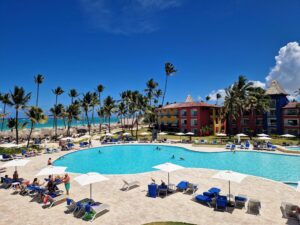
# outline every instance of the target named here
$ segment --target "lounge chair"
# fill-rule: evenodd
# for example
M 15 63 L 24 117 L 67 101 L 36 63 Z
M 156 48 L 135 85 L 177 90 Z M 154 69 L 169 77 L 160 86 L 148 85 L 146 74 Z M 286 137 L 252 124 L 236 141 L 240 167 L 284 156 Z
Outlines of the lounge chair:
M 249 150 L 250 146 L 250 143 L 247 142 L 245 145 L 245 149 L 248 150 Z
M 189 181 L 186 189 L 184 192 L 184 193 L 191 192 L 192 192 L 193 195 L 198 189 L 198 185 L 197 184 L 189 183 Z
M 13 157 L 10 155 L 6 154 L 2 154 L 1 156 L 0 154 L 0 160 L 2 161 L 6 161 L 13 160 Z
M 282 217 L 288 219 L 294 219 L 298 220 L 297 215 L 295 212 L 295 209 L 299 206 L 290 203 L 284 202 L 283 201 L 280 207 L 282 213 Z
M 128 182 L 127 181 L 123 179 L 124 184 L 122 188 L 122 189 L 127 191 L 132 188 L 135 187 L 139 186 L 140 184 L 138 181 Z
M 197 195 L 195 198 L 196 201 L 200 203 L 208 205 L 210 208 L 211 206 L 212 200 L 213 199 L 209 197 L 204 195 Z
M 249 200 L 247 208 L 247 213 L 251 214 L 258 215 L 260 214 L 261 204 L 262 203 L 258 200 L 254 199 L 249 199 Z
M 232 144 L 230 148 L 230 150 L 235 150 L 236 146 L 235 144 Z
M 176 186 L 178 190 L 183 191 L 185 191 L 188 187 L 189 182 L 187 181 L 181 181 L 181 182 L 176 185 L 178 186 Z
M 225 149 L 230 149 L 231 148 L 231 144 L 226 144 Z
M 48 196 L 48 200 L 50 203 L 49 207 L 47 208 L 50 208 L 61 203 L 65 202 L 67 198 L 67 195 L 62 194 L 62 195 L 53 196 L 49 195 L 46 196 Z
M 2 183 L 1 187 L 5 189 L 9 189 L 11 186 L 13 182 L 13 179 L 9 178 L 2 177 L 1 179 Z
M 85 211 L 86 211 L 84 216 L 83 217 L 84 220 L 90 220 L 88 221 L 93 222 L 100 214 L 105 212 L 109 210 L 109 205 L 105 204 L 99 204 L 95 205 L 86 205 L 85 207 Z
M 225 211 L 227 207 L 228 201 L 227 202 L 227 198 L 228 197 L 224 196 L 219 195 L 218 197 L 217 195 L 216 202 L 216 210 L 220 210 Z
M 238 208 L 245 208 L 245 205 L 247 201 L 247 196 L 245 196 L 240 194 L 236 196 L 235 197 L 235 207 Z

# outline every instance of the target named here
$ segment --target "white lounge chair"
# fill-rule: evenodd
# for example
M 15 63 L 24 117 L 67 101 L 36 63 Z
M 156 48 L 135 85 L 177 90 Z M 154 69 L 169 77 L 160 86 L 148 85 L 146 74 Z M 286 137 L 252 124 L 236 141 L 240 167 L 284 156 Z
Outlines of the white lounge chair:
M 138 181 L 128 182 L 125 180 L 123 180 L 124 184 L 122 188 L 122 189 L 127 191 L 132 188 L 140 185 L 140 183 Z
M 53 198 L 50 196 L 49 197 L 48 202 L 49 200 L 50 204 L 48 208 L 50 208 L 54 206 L 62 203 L 65 202 L 68 196 L 63 194 L 61 195 L 59 195 Z
M 91 209 L 94 213 L 94 214 L 91 220 L 89 221 L 92 222 L 93 222 L 96 217 L 100 214 L 104 212 L 109 210 L 109 205 L 105 204 L 99 204 L 101 205 L 92 206 Z
M 188 184 L 187 188 L 184 192 L 184 193 L 191 192 L 192 192 L 193 195 L 198 189 L 198 185 L 197 184 L 189 183 Z
M 250 199 L 248 202 L 247 213 L 256 215 L 260 215 L 261 203 L 259 200 L 254 199 Z

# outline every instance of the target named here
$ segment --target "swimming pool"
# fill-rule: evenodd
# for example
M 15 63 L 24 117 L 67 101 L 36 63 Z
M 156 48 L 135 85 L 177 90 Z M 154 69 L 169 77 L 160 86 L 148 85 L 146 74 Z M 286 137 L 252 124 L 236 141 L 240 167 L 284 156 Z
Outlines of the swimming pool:
M 108 146 L 79 151 L 68 154 L 56 160 L 53 165 L 60 166 L 64 166 L 68 167 L 67 171 L 77 173 L 98 172 L 104 174 L 130 174 L 154 171 L 153 166 L 167 162 L 171 162 L 185 167 L 196 168 L 204 168 L 222 170 L 230 170 L 271 179 L 278 181 L 300 181 L 300 157 L 287 155 L 257 152 L 248 152 L 244 151 L 232 152 L 210 152 L 212 153 L 190 151 L 184 148 L 172 146 L 159 146 L 160 150 L 156 150 L 157 145 L 116 145 L 114 146 Z M 181 156 L 185 160 L 180 160 Z M 171 159 L 174 154 L 175 158 Z
M 285 147 L 289 150 L 298 151 L 300 151 L 300 147 Z

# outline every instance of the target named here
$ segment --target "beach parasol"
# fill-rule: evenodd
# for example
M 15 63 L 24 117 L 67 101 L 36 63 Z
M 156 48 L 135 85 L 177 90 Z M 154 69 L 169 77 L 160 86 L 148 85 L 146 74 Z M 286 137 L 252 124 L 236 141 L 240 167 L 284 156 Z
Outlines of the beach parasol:
M 174 164 L 170 163 L 166 162 L 168 163 L 161 164 L 153 167 L 154 168 L 168 173 L 168 185 L 170 184 L 169 179 L 170 181 L 169 177 L 169 173 L 177 170 L 184 169 L 184 167 Z

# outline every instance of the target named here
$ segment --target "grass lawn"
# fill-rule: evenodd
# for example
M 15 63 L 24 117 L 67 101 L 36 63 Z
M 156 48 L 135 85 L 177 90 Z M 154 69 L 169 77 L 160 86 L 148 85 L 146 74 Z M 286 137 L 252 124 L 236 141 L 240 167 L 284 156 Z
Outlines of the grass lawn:
M 186 223 L 176 222 L 156 222 L 152 223 L 144 224 L 145 225 L 195 225 L 193 224 Z

